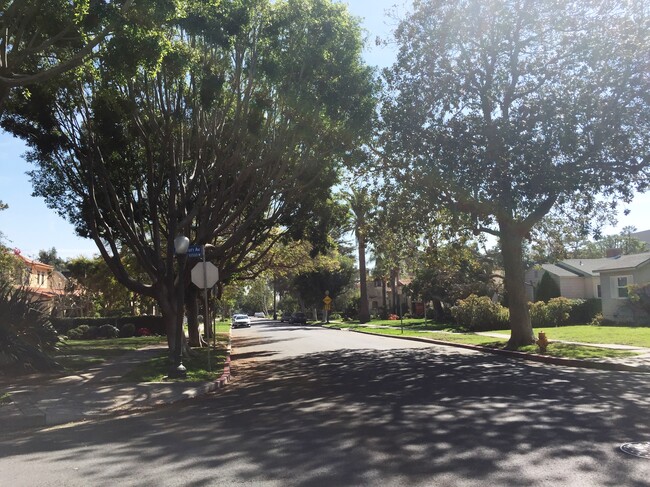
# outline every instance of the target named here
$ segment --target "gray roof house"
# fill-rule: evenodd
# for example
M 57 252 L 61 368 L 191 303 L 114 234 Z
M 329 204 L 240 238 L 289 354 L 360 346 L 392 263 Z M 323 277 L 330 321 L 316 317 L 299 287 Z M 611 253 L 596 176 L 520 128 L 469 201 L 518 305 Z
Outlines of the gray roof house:
M 527 296 L 530 301 L 534 301 L 536 289 L 544 273 L 548 272 L 559 287 L 561 296 L 572 299 L 587 299 L 600 297 L 600 277 L 594 270 L 610 262 L 611 258 L 604 258 L 600 259 L 567 259 L 554 264 L 544 264 L 533 267 L 526 272 L 525 277 Z
M 650 319 L 647 315 L 641 315 L 628 306 L 628 286 L 635 284 L 650 284 L 650 252 L 640 254 L 624 255 L 612 259 L 593 270 L 600 275 L 602 294 L 602 310 L 604 318 L 616 321 L 637 323 L 646 322 Z

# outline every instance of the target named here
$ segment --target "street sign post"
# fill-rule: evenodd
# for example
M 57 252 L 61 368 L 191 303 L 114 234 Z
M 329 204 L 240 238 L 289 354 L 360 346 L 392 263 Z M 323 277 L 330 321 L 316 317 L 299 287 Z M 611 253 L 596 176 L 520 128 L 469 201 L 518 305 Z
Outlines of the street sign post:
M 323 299 L 324 307 L 324 322 L 329 323 L 329 319 L 328 315 L 331 308 L 332 299 L 329 295 L 329 291 L 326 291 L 326 295 Z

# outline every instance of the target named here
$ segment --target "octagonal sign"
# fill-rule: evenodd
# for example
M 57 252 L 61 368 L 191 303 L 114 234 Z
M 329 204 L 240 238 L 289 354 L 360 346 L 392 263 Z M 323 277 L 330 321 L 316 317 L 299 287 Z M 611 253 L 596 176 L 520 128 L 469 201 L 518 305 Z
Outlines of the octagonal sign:
M 192 282 L 198 287 L 202 289 L 211 288 L 219 281 L 219 272 L 217 267 L 210 262 L 200 262 L 193 267 L 191 273 Z M 206 277 L 207 279 L 207 286 L 206 283 Z M 205 266 L 205 272 L 204 269 L 204 264 Z

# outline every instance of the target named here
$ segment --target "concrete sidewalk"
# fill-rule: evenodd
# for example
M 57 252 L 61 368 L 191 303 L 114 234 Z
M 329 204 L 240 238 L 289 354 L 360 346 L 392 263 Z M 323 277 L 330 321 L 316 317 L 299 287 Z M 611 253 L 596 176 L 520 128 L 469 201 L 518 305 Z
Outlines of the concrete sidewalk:
M 165 382 L 131 383 L 120 382 L 122 377 L 140 363 L 159 355 L 167 346 L 155 346 L 132 351 L 112 361 L 107 361 L 83 374 L 47 379 L 35 377 L 20 377 L 12 384 L 0 381 L 0 393 L 10 393 L 11 403 L 0 405 L 0 434 L 9 431 L 47 426 L 136 412 L 151 409 L 155 407 L 206 394 L 223 386 L 230 380 L 230 353 L 228 353 L 223 373 L 219 379 L 213 382 Z

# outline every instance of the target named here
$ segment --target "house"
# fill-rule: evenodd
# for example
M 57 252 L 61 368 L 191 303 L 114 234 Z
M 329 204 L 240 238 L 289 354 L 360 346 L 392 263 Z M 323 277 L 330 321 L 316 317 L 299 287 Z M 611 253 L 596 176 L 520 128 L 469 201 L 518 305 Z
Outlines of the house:
M 544 273 L 547 272 L 559 287 L 561 296 L 572 299 L 588 299 L 601 297 L 600 278 L 596 269 L 607 264 L 612 258 L 603 258 L 601 259 L 567 259 L 554 264 L 542 264 L 529 269 L 525 274 L 526 291 L 529 301 L 534 301 L 537 287 Z
M 375 316 L 380 315 L 383 308 L 383 290 L 385 284 L 386 296 L 386 304 L 390 312 L 393 301 L 393 291 L 390 280 L 384 281 L 378 278 L 374 279 L 368 276 L 366 282 L 367 282 L 368 304 L 371 315 Z M 404 277 L 399 277 L 397 284 L 397 294 L 402 297 L 402 313 L 413 312 L 412 308 L 413 304 L 410 297 L 402 292 L 403 287 L 411 283 L 412 279 Z
M 628 286 L 635 284 L 650 284 L 650 252 L 637 254 L 622 255 L 612 259 L 595 269 L 600 278 L 602 293 L 602 312 L 604 318 L 621 322 L 632 322 L 636 323 L 647 321 L 650 317 L 639 313 L 629 306 Z
M 51 311 L 54 307 L 56 298 L 62 297 L 65 293 L 67 280 L 60 272 L 55 270 L 53 266 L 29 259 L 16 252 L 15 254 L 18 261 L 14 277 L 15 284 L 19 286 L 23 286 L 28 293 L 32 296 L 33 301 L 37 301 L 44 302 Z

